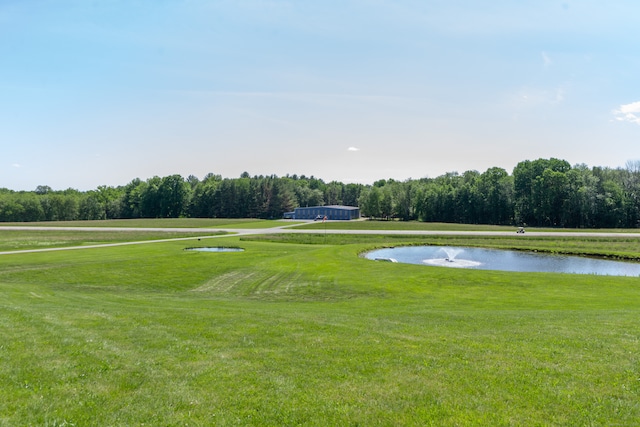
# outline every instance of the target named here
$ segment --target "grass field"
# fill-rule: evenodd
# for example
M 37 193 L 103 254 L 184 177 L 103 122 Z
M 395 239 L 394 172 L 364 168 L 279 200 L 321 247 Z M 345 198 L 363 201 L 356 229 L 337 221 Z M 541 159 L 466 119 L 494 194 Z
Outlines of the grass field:
M 137 230 L 107 231 L 59 230 L 35 230 L 27 232 L 16 230 L 0 230 L 0 252 L 15 250 L 24 250 L 92 245 L 138 241 L 145 241 L 202 236 L 218 236 L 226 233 L 201 231 L 197 232 L 141 231 Z
M 357 221 L 330 221 L 324 222 L 320 221 L 310 222 L 301 226 L 301 228 L 314 229 L 355 230 L 418 230 L 441 231 L 515 231 L 516 227 L 506 226 L 466 224 L 442 223 L 411 221 L 404 221 L 362 220 Z
M 276 234 L 251 236 L 241 238 L 244 240 L 289 243 L 341 245 L 345 244 L 366 243 L 373 247 L 385 247 L 401 245 L 425 245 L 479 247 L 513 250 L 533 251 L 554 254 L 574 255 L 635 261 L 640 261 L 640 238 L 623 236 L 602 237 L 598 236 L 586 237 L 556 236 L 528 236 L 524 238 L 514 235 L 507 236 L 447 235 L 381 235 L 363 234 L 357 235 L 325 234 L 321 232 L 309 234 Z
M 0 256 L 0 425 L 86 426 L 179 425 L 367 425 L 635 425 L 640 417 L 640 278 L 465 270 L 371 262 L 357 255 L 374 246 L 420 243 L 458 242 L 444 236 L 422 237 L 282 235 L 257 238 L 220 237 L 205 244 L 244 247 L 242 253 L 203 253 L 183 250 L 206 243 L 192 240 L 117 247 Z M 619 251 L 638 257 L 640 250 L 634 241 L 578 238 L 564 241 L 526 239 L 526 244 L 541 250 L 571 246 L 575 252 L 616 255 Z M 468 237 L 468 245 L 515 246 L 524 239 Z M 42 239 L 35 231 L 22 233 L 22 238 Z
M 11 223 L 0 223 L 0 225 L 9 226 L 34 227 L 98 227 L 147 228 L 268 228 L 291 224 L 293 223 L 288 221 L 251 219 L 235 219 L 201 218 L 160 218 L 158 219 L 132 219 L 110 220 L 74 221 L 25 222 Z
M 465 224 L 409 221 L 397 221 L 392 220 L 388 221 L 376 220 L 362 220 L 358 221 L 343 221 L 313 222 L 300 226 L 301 228 L 323 230 L 326 228 L 330 230 L 392 230 L 454 231 L 492 231 L 515 232 L 518 227 L 510 226 L 487 225 L 479 224 Z M 577 229 L 555 228 L 527 228 L 528 230 L 550 232 L 558 231 L 567 232 L 600 232 L 605 231 L 609 233 L 640 233 L 640 229 Z

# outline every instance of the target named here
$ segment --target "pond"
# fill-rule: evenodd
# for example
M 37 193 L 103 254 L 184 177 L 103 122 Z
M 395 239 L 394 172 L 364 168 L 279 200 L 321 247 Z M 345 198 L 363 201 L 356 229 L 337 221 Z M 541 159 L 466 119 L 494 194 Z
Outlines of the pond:
M 241 252 L 245 250 L 241 248 L 219 247 L 196 247 L 194 248 L 186 248 L 185 250 L 191 251 L 212 252 Z
M 387 248 L 371 251 L 365 255 L 367 259 L 454 268 L 461 268 L 523 272 L 552 272 L 578 274 L 612 275 L 619 276 L 640 276 L 640 264 L 636 263 L 589 258 L 585 257 L 553 255 L 540 253 L 478 248 L 431 246 L 404 246 L 406 247 Z

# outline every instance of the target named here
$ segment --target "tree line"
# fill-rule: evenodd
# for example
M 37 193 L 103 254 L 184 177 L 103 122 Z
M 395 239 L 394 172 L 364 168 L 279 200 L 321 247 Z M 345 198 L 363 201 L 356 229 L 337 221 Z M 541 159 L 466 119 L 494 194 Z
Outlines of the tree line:
M 433 178 L 411 179 L 403 181 L 381 179 L 370 185 L 326 182 L 319 178 L 302 176 L 251 176 L 245 172 L 238 178 L 223 178 L 219 175 L 208 174 L 201 180 L 194 176 L 184 178 L 180 175 L 156 176 L 145 180 L 135 179 L 126 185 L 117 187 L 103 186 L 84 192 L 72 189 L 57 192 L 46 186 L 40 186 L 31 192 L 0 189 L 0 222 L 194 217 L 199 218 L 281 218 L 284 213 L 300 206 L 340 205 L 359 206 L 362 215 L 372 218 L 479 224 L 567 227 L 572 228 L 634 228 L 640 226 L 640 162 L 630 162 L 623 168 L 589 167 L 583 164 L 572 166 L 565 160 L 551 158 L 518 162 L 511 175 L 503 168 L 493 167 L 482 173 L 473 170 L 462 173 L 452 172 Z
M 122 187 L 100 186 L 94 190 L 83 192 L 73 189 L 55 191 L 47 186 L 39 186 L 32 192 L 16 191 L 0 188 L 0 222 L 13 222 L 87 220 L 147 218 L 175 218 L 182 217 L 205 218 L 281 218 L 284 212 L 292 211 L 295 207 L 334 204 L 357 206 L 359 197 L 364 186 L 360 184 L 326 183 L 318 178 L 294 175 L 284 177 L 270 176 L 250 176 L 245 172 L 238 179 L 223 178 L 219 175 L 208 174 L 201 180 L 194 176 L 184 178 L 178 174 L 162 177 L 155 176 L 144 181 L 137 178 Z

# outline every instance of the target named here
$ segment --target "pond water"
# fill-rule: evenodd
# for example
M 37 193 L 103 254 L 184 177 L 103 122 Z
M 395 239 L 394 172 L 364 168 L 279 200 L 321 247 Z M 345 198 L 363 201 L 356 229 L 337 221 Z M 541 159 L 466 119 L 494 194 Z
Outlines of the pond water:
M 615 261 L 573 256 L 566 256 L 504 250 L 477 248 L 430 246 L 407 246 L 401 247 L 380 249 L 369 252 L 365 255 L 367 259 L 455 268 L 462 268 L 524 272 L 553 272 L 579 274 L 611 275 L 620 276 L 640 276 L 640 263 Z
M 185 250 L 191 251 L 212 252 L 241 252 L 245 250 L 241 248 L 216 247 L 196 247 L 194 248 L 186 248 Z

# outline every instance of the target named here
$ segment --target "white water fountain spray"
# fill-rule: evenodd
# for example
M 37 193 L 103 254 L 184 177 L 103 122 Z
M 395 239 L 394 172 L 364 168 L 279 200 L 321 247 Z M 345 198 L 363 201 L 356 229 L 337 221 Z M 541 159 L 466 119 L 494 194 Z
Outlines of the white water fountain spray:
M 462 249 L 458 248 L 457 248 L 444 247 L 440 249 L 445 252 L 446 256 L 445 261 L 450 262 L 454 262 L 455 257 L 463 251 Z
M 455 258 L 465 250 L 461 248 L 444 247 L 439 249 L 445 253 L 445 258 L 436 258 L 423 260 L 423 263 L 436 266 L 456 267 L 461 268 L 465 268 L 476 267 L 481 264 L 480 262 L 471 260 L 459 259 Z

